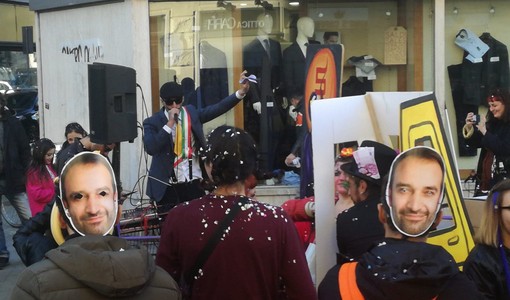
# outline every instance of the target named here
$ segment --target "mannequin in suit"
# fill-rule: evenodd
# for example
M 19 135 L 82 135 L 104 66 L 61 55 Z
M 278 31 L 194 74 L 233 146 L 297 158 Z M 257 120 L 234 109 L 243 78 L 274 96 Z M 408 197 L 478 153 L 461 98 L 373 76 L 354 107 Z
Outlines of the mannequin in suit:
M 298 33 L 295 42 L 283 51 L 283 56 L 284 84 L 288 99 L 291 99 L 291 91 L 303 96 L 303 100 L 306 101 L 308 96 L 304 95 L 306 72 L 306 52 L 308 44 L 313 43 L 308 40 L 314 36 L 314 20 L 308 17 L 300 17 L 297 22 L 297 27 Z M 287 157 L 283 159 L 287 165 L 291 165 L 295 158 L 300 157 L 302 162 L 301 166 L 300 197 L 305 197 L 313 195 L 313 180 L 311 180 L 313 167 L 311 165 L 311 137 L 307 129 L 307 124 L 303 124 L 299 129 L 298 138 Z M 300 111 L 304 116 L 304 104 Z M 303 118 L 305 123 L 307 118 Z
M 228 77 L 226 56 L 224 52 L 210 44 L 207 40 L 202 40 L 200 43 L 200 86 L 197 92 L 197 108 L 208 106 L 217 103 L 228 95 Z
M 314 21 L 309 17 L 301 17 L 297 22 L 297 27 L 298 33 L 295 42 L 291 44 L 288 48 L 283 51 L 283 64 L 284 84 L 287 92 L 293 90 L 297 87 L 301 87 L 304 93 L 305 79 L 305 75 L 306 49 L 309 43 L 309 39 L 313 37 L 314 33 Z
M 273 39 L 269 38 L 273 28 L 273 18 L 270 14 L 262 13 L 257 18 L 257 23 L 259 26 L 256 39 L 255 38 L 243 48 L 243 66 L 249 75 L 255 75 L 258 79 L 257 84 L 251 83 L 250 90 L 245 99 L 244 104 L 244 129 L 251 134 L 259 145 L 261 152 L 261 169 L 272 170 L 274 161 L 274 142 L 270 142 L 277 138 L 280 133 L 283 126 L 277 110 L 282 106 L 277 104 L 279 99 L 275 99 L 274 91 L 280 86 L 281 78 L 282 55 L 280 43 Z

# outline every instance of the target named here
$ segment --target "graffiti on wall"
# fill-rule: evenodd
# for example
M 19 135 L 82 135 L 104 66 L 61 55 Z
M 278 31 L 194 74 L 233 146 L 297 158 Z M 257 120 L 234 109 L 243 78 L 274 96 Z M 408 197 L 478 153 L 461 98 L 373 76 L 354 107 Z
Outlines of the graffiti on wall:
M 97 61 L 99 59 L 104 57 L 103 48 L 99 40 L 85 40 L 87 41 L 65 42 L 61 47 L 61 52 L 62 54 L 71 56 L 76 63 L 82 62 L 89 63 Z

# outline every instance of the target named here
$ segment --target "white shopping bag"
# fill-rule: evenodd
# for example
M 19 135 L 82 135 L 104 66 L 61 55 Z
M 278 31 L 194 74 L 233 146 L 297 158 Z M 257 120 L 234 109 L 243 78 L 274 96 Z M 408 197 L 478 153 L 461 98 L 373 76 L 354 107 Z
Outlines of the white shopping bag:
M 314 285 L 316 285 L 316 274 L 315 270 L 316 266 L 316 258 L 315 260 L 316 252 L 316 247 L 315 243 L 309 243 L 309 244 L 305 253 L 309 269 L 312 279 Z

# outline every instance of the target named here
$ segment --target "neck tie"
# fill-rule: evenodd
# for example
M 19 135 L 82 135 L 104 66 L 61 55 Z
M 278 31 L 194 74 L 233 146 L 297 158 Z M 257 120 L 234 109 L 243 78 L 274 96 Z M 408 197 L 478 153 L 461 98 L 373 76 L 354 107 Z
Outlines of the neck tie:
M 178 157 L 181 156 L 182 156 L 183 150 L 183 127 L 182 129 L 183 124 L 181 114 L 182 116 L 182 112 L 179 113 L 181 121 L 176 124 L 176 135 L 174 145 L 174 152 Z
M 270 52 L 270 44 L 268 39 L 264 39 L 264 47 L 269 58 L 271 57 Z

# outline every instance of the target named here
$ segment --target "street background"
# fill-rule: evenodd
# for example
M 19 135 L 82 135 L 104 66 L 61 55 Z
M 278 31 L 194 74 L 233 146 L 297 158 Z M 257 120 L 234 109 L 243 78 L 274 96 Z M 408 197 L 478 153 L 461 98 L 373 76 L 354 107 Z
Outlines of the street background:
M 25 268 L 25 266 L 22 262 L 12 245 L 12 237 L 17 229 L 12 227 L 3 220 L 2 221 L 3 227 L 4 229 L 7 247 L 10 253 L 10 258 L 9 263 L 4 269 L 0 270 L 0 299 L 9 299 L 12 290 L 16 283 L 17 279 L 19 275 Z

